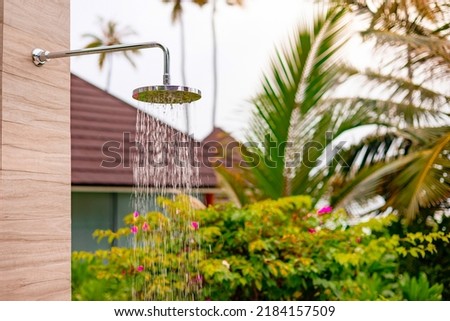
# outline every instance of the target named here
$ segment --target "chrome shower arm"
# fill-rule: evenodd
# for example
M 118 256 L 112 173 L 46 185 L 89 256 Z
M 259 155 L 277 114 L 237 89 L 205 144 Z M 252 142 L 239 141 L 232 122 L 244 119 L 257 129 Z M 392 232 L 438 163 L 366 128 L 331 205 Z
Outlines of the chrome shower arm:
M 164 57 L 164 64 L 163 85 L 170 85 L 170 56 L 168 48 L 161 44 L 156 42 L 145 42 L 147 43 L 129 44 L 113 45 L 74 50 L 55 52 L 50 52 L 39 48 L 33 49 L 32 53 L 32 57 L 33 61 L 36 66 L 41 66 L 45 64 L 47 60 L 66 57 L 87 55 L 108 52 L 114 52 L 130 50 L 136 50 L 150 48 L 159 48 L 163 51 Z

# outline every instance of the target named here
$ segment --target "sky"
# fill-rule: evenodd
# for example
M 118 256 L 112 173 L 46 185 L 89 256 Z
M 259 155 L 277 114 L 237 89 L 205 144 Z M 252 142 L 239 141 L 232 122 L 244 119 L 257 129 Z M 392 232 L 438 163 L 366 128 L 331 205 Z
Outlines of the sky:
M 216 125 L 241 138 L 248 122 L 252 108 L 248 101 L 257 91 L 261 83 L 260 79 L 274 51 L 275 45 L 281 43 L 297 25 L 300 16 L 308 6 L 308 1 L 290 0 L 246 0 L 244 7 L 226 5 L 224 1 L 218 0 L 216 17 L 218 53 L 218 109 Z M 81 35 L 88 33 L 100 34 L 99 17 L 117 22 L 122 27 L 129 26 L 136 31 L 137 35 L 125 38 L 124 42 L 131 43 L 157 41 L 167 46 L 170 51 L 172 84 L 181 84 L 181 76 L 180 25 L 171 21 L 172 4 L 166 4 L 159 0 L 77 0 L 71 2 L 71 49 L 83 48 L 90 40 Z M 186 85 L 200 89 L 202 93 L 202 99 L 189 106 L 195 138 L 204 138 L 212 129 L 213 68 L 212 53 L 211 4 L 201 8 L 191 3 L 184 3 L 184 19 L 186 39 Z M 162 83 L 163 59 L 159 49 L 142 50 L 140 55 L 134 58 L 137 68 L 135 69 L 119 55 L 114 55 L 110 93 L 137 107 L 138 103 L 131 98 L 131 91 L 137 87 Z M 71 58 L 71 71 L 77 75 L 101 88 L 106 88 L 107 68 L 100 72 L 97 64 L 98 55 Z M 166 120 L 179 129 L 185 129 L 185 123 L 181 116 L 174 122 L 170 117 Z
M 304 0 L 246 0 L 243 7 L 226 5 L 225 0 L 217 0 L 216 23 L 218 51 L 218 109 L 216 126 L 220 127 L 242 140 L 251 115 L 252 105 L 248 102 L 259 90 L 263 73 L 268 70 L 268 64 L 275 51 L 275 46 L 283 44 L 298 24 L 302 17 L 311 16 L 312 8 L 312 1 Z M 181 77 L 180 25 L 171 21 L 172 4 L 163 3 L 162 0 L 71 0 L 71 49 L 83 48 L 89 41 L 83 34 L 89 33 L 100 34 L 99 17 L 117 22 L 119 27 L 131 27 L 138 34 L 126 38 L 122 42 L 131 43 L 158 41 L 170 49 L 172 84 L 182 84 Z M 188 106 L 193 126 L 192 134 L 199 139 L 206 136 L 212 129 L 213 74 L 211 13 L 213 8 L 210 4 L 200 7 L 187 1 L 184 5 L 184 20 L 186 39 L 186 85 L 202 90 L 202 99 Z M 162 52 L 158 49 L 141 50 L 141 55 L 134 58 L 138 68 L 134 69 L 120 54 L 114 55 L 110 93 L 138 108 L 140 104 L 131 98 L 132 89 L 143 86 L 161 84 L 163 67 Z M 100 72 L 97 62 L 98 55 L 71 58 L 71 70 L 75 74 L 101 88 L 106 88 L 107 68 Z M 185 119 L 181 118 L 166 117 L 165 121 L 179 129 L 185 130 Z

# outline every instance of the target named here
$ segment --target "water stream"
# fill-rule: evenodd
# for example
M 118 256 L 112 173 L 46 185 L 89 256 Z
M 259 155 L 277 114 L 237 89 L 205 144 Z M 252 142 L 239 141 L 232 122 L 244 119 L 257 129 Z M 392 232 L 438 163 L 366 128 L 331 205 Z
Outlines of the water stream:
M 200 294 L 202 279 L 198 271 L 200 242 L 197 223 L 195 219 L 190 197 L 196 197 L 199 184 L 199 169 L 195 165 L 196 157 L 191 139 L 186 135 L 175 130 L 170 126 L 156 119 L 168 114 L 175 119 L 184 115 L 183 105 L 150 105 L 154 117 L 143 111 L 138 110 L 137 114 L 135 143 L 137 147 L 133 159 L 133 169 L 134 189 L 133 202 L 135 223 L 132 227 L 131 245 L 133 249 L 132 263 L 137 273 L 133 286 L 133 300 L 196 300 Z M 163 199 L 173 200 L 168 202 Z

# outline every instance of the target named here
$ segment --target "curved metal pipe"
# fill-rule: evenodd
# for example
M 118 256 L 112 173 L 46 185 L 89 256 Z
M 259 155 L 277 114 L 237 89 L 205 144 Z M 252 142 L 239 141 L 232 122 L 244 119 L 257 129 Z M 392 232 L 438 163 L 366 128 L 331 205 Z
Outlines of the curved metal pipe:
M 115 52 L 120 51 L 141 49 L 152 48 L 159 48 L 163 51 L 164 57 L 164 64 L 163 85 L 170 85 L 170 56 L 168 48 L 161 44 L 156 42 L 146 42 L 144 43 L 115 45 L 90 48 L 73 50 L 56 52 L 51 52 L 38 48 L 32 49 L 32 55 L 33 63 L 37 66 L 41 66 L 45 64 L 47 60 L 58 58 L 62 58 L 66 57 L 87 55 L 108 52 Z

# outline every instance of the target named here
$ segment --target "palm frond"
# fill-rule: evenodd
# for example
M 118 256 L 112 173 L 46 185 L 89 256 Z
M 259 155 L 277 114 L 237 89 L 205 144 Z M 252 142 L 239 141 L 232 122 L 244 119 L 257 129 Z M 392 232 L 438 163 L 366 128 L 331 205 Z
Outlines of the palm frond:
M 399 102 L 405 102 L 407 97 L 411 96 L 411 97 L 416 105 L 421 105 L 428 106 L 435 109 L 439 109 L 444 105 L 450 105 L 450 90 L 443 88 L 437 90 L 430 87 L 424 82 L 418 83 L 404 77 L 400 77 L 393 74 L 387 74 L 370 69 L 360 70 L 350 66 L 343 66 L 342 69 L 348 74 L 350 74 L 359 81 L 362 81 L 368 92 L 377 89 L 385 94 L 388 99 L 392 99 Z
M 374 118 L 367 110 L 361 106 L 356 106 L 359 108 L 348 108 L 348 105 L 339 103 L 333 99 L 328 99 L 321 102 L 320 106 L 311 111 L 299 124 L 298 130 L 302 138 L 299 145 L 302 149 L 301 154 L 301 165 L 296 168 L 295 176 L 292 181 L 292 191 L 296 194 L 302 194 L 307 193 L 312 195 L 314 199 L 319 200 L 325 191 L 324 187 L 332 176 L 336 162 L 340 157 L 339 136 L 348 130 L 374 123 Z M 311 190 L 309 186 L 317 186 Z M 311 184 L 316 181 L 317 185 Z
M 242 171 L 232 171 L 227 168 L 223 167 L 219 167 L 215 169 L 215 171 L 219 178 L 219 184 L 234 204 L 241 207 L 254 201 L 254 198 L 250 195 L 251 184 L 247 181 L 249 173 L 242 173 Z
M 434 207 L 443 201 L 450 197 L 450 178 L 447 173 L 450 173 L 450 159 L 449 155 L 450 149 L 450 129 L 449 132 L 429 148 L 414 153 L 415 158 L 395 177 L 391 184 L 393 188 L 392 196 L 387 198 L 387 206 L 392 206 L 402 213 L 410 222 L 418 215 L 420 208 Z
M 117 28 L 118 24 L 114 21 L 108 21 L 105 23 L 103 18 L 99 18 L 99 23 L 102 27 L 102 36 L 90 33 L 83 34 L 83 37 L 90 38 L 93 40 L 84 47 L 87 48 L 91 48 L 103 46 L 117 45 L 122 44 L 122 37 L 134 34 L 136 33 L 129 27 L 126 27 L 121 30 Z M 133 67 L 135 67 L 135 63 L 130 56 L 130 52 L 134 54 L 139 54 L 139 50 L 130 50 L 132 51 L 123 51 L 124 56 Z M 99 56 L 98 65 L 100 70 L 102 70 L 106 60 L 107 55 L 111 55 L 114 53 L 101 53 Z
M 337 127 L 342 122 L 348 122 L 347 130 L 351 126 L 358 126 L 372 124 L 384 126 L 390 126 L 398 128 L 406 128 L 410 126 L 414 126 L 418 128 L 443 125 L 450 123 L 450 113 L 445 111 L 445 105 L 428 107 L 424 107 L 425 105 L 418 105 L 403 103 L 399 103 L 392 100 L 364 98 L 357 97 L 355 98 L 348 97 L 346 98 L 340 98 L 330 99 L 323 103 L 331 108 L 329 110 L 341 111 L 340 118 L 335 120 L 340 122 L 336 123 L 333 127 Z M 351 122 L 346 117 L 359 112 L 360 117 L 358 124 Z
M 103 68 L 106 57 L 106 53 L 101 53 L 99 56 L 98 65 L 100 70 L 102 70 L 102 68 Z
M 422 32 L 427 31 L 426 24 L 435 23 L 445 19 L 448 14 L 448 10 L 444 7 L 445 0 L 435 0 L 379 1 L 355 0 L 336 1 L 336 2 L 348 5 L 352 8 L 356 8 L 356 10 L 371 13 L 371 18 L 370 25 L 371 29 L 395 30 L 403 27 L 414 28 Z
M 124 51 L 123 54 L 127 61 L 135 68 L 136 68 L 136 65 L 133 59 L 132 59 L 127 51 Z M 131 51 L 135 54 L 139 54 L 141 52 L 137 51 L 135 52 Z
M 383 200 L 384 208 L 392 207 L 409 220 L 413 220 L 422 209 L 430 209 L 442 204 L 450 197 L 450 137 L 450 93 L 445 89 L 432 87 L 427 76 L 413 77 L 434 66 L 444 78 L 449 75 L 448 44 L 440 32 L 432 37 L 440 41 L 432 44 L 426 36 L 433 34 L 432 22 L 441 14 L 424 8 L 416 9 L 416 14 L 424 17 L 414 21 L 400 12 L 409 9 L 392 6 L 382 8 L 374 12 L 377 26 L 373 25 L 376 36 L 394 47 L 409 50 L 401 73 L 388 74 L 369 70 L 363 71 L 337 66 L 341 50 L 349 35 L 343 27 L 346 22 L 344 9 L 331 8 L 323 15 L 316 16 L 313 24 L 302 24 L 287 46 L 278 51 L 272 61 L 270 72 L 263 77 L 262 92 L 254 99 L 255 111 L 247 138 L 250 143 L 243 158 L 250 167 L 239 173 L 245 180 L 240 187 L 231 187 L 244 199 L 273 198 L 295 194 L 310 194 L 316 202 L 329 193 L 334 204 L 352 208 L 354 204 L 372 205 L 373 200 Z M 360 92 L 354 97 L 330 97 L 335 85 L 349 79 L 356 79 L 365 86 L 367 93 Z M 349 130 L 368 127 L 377 128 L 376 133 L 365 135 L 364 139 L 345 149 L 333 148 Z M 413 35 L 401 29 L 401 25 L 391 19 L 397 14 L 406 24 L 404 28 L 417 27 Z M 410 0 L 411 6 L 429 6 L 428 1 Z M 227 175 L 230 183 L 238 183 L 238 176 Z M 392 58 L 403 62 L 404 56 L 399 55 Z M 405 77 L 404 68 L 410 69 Z
M 382 51 L 387 49 L 385 48 L 405 47 L 405 44 L 409 49 L 409 57 L 411 66 L 419 70 L 424 70 L 433 76 L 437 75 L 448 76 L 450 72 L 450 53 L 449 49 L 450 43 L 448 39 L 436 36 L 428 35 L 424 36 L 415 34 L 401 34 L 388 31 L 371 31 L 366 33 L 367 36 L 375 37 Z M 399 61 L 397 56 L 397 65 Z
M 182 10 L 181 0 L 175 0 L 171 15 L 172 23 L 175 23 L 180 17 L 182 13 L 183 9 Z
M 256 110 L 250 126 L 252 135 L 248 135 L 248 140 L 259 142 L 260 146 L 255 152 L 261 161 L 252 170 L 254 176 L 266 197 L 277 198 L 289 192 L 291 178 L 286 174 L 285 159 L 286 155 L 290 154 L 288 142 L 298 141 L 298 133 L 295 117 L 304 117 L 317 106 L 319 102 L 324 96 L 339 80 L 339 76 L 335 66 L 336 61 L 340 58 L 340 50 L 349 38 L 349 32 L 344 27 L 347 21 L 344 9 L 332 7 L 324 11 L 317 11 L 314 21 L 305 22 L 299 26 L 295 36 L 291 38 L 289 45 L 277 52 L 275 57 L 272 61 L 270 74 L 264 76 L 262 94 L 254 100 Z
M 87 38 L 91 38 L 93 39 L 92 42 L 99 42 L 103 44 L 103 43 L 102 39 L 98 36 L 94 34 L 88 33 L 86 33 L 82 35 L 82 37 Z
M 385 208 L 390 207 L 394 208 L 410 222 L 419 214 L 421 208 L 433 207 L 450 197 L 450 150 L 450 127 L 440 127 L 441 136 L 437 137 L 424 148 L 413 151 L 388 163 L 387 160 L 366 162 L 370 166 L 360 166 L 359 170 L 353 178 L 346 180 L 343 176 L 340 185 L 334 191 L 332 201 L 338 206 L 344 206 L 379 195 L 384 197 L 386 201 Z M 370 151 L 360 149 L 358 154 L 370 155 Z M 435 135 L 431 133 L 430 137 Z

